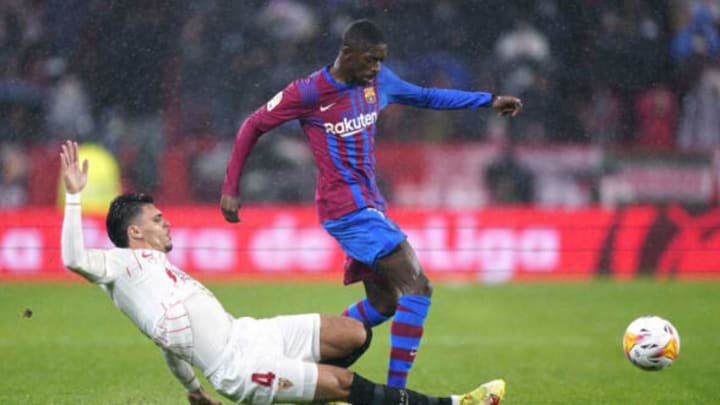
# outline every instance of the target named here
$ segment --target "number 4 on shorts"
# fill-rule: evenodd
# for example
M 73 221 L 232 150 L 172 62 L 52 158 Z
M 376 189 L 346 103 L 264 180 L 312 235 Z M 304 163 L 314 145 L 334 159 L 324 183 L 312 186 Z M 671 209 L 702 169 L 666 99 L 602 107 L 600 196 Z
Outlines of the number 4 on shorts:
M 276 376 L 271 372 L 266 373 L 253 373 L 251 377 L 252 382 L 265 387 L 271 387 L 274 380 Z

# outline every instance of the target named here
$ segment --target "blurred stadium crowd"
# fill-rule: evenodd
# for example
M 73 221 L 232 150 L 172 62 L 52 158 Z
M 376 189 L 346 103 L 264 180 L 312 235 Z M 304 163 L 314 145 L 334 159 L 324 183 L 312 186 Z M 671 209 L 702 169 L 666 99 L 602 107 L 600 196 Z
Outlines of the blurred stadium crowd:
M 524 98 L 524 113 L 511 121 L 475 111 L 443 112 L 390 107 L 381 117 L 378 143 L 429 142 L 477 142 L 502 139 L 517 144 L 578 143 L 667 150 L 700 150 L 720 147 L 720 5 L 715 1 L 685 0 L 448 0 L 438 1 L 406 0 L 269 0 L 3 0 L 0 4 L 0 140 L 1 148 L 0 206 L 17 206 L 30 202 L 31 166 L 39 164 L 32 151 L 51 145 L 53 160 L 59 141 L 67 138 L 101 144 L 119 160 L 126 188 L 156 191 L 161 183 L 173 181 L 159 161 L 173 152 L 187 163 L 194 201 L 216 202 L 230 145 L 238 126 L 246 116 L 291 81 L 332 62 L 338 50 L 340 33 L 349 21 L 363 17 L 374 19 L 385 31 L 391 53 L 386 63 L 407 80 L 426 86 L 474 89 L 516 95 Z M 296 125 L 278 129 L 288 134 L 264 138 L 252 158 L 246 195 L 255 200 L 308 201 L 313 196 L 312 160 Z

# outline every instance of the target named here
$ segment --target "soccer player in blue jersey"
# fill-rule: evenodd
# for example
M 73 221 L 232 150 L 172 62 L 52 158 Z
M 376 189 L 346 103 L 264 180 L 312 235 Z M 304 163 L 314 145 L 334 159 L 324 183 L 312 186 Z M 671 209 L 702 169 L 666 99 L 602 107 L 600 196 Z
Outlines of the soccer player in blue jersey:
M 240 178 L 248 156 L 259 137 L 264 133 L 289 120 L 298 120 L 309 141 L 318 169 L 316 200 L 319 218 L 323 226 L 338 242 L 347 255 L 344 284 L 363 281 L 367 297 L 349 306 L 343 313 L 373 326 L 391 319 L 391 348 L 387 382 L 391 387 L 404 387 L 422 337 L 424 324 L 431 303 L 432 287 L 405 235 L 385 213 L 386 205 L 376 183 L 375 144 L 376 123 L 381 110 L 389 104 L 400 104 L 435 109 L 458 109 L 492 107 L 504 115 L 514 116 L 522 109 L 522 101 L 516 97 L 447 89 L 423 88 L 402 80 L 383 63 L 387 55 L 387 46 L 380 29 L 369 20 L 359 20 L 350 24 L 343 35 L 341 49 L 334 63 L 290 84 L 245 120 L 237 134 L 222 189 L 221 208 L 224 218 L 230 222 L 239 222 L 240 192 Z

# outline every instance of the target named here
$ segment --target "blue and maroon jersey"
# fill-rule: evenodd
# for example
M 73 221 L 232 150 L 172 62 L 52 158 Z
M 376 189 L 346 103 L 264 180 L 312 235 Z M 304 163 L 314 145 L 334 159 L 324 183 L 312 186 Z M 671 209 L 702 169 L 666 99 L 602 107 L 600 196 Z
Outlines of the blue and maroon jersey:
M 404 81 L 383 64 L 375 79 L 363 85 L 339 83 L 330 76 L 329 65 L 305 78 L 293 82 L 250 116 L 243 124 L 237 134 L 227 169 L 222 191 L 224 195 L 238 196 L 241 174 L 249 153 L 262 134 L 287 121 L 297 119 L 307 137 L 318 168 L 316 202 L 320 220 L 334 219 L 362 208 L 371 207 L 384 211 L 385 203 L 376 183 L 375 139 L 376 125 L 381 110 L 389 104 L 400 104 L 433 109 L 457 109 L 490 106 L 493 94 L 482 92 L 471 92 L 447 89 L 424 88 Z

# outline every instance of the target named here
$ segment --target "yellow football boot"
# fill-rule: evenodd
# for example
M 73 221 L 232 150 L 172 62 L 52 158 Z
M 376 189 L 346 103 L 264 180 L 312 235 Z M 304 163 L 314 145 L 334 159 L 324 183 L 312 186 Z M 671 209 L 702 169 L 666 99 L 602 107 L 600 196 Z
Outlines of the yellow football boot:
M 504 380 L 500 379 L 496 379 L 483 384 L 474 390 L 466 394 L 460 396 L 460 405 L 498 405 L 504 396 L 506 384 Z

